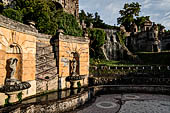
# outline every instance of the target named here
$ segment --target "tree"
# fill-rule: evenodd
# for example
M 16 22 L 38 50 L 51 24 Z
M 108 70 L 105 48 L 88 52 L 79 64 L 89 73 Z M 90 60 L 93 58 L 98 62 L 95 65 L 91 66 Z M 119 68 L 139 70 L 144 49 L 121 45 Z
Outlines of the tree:
M 149 18 L 151 17 L 149 16 L 140 16 L 142 17 L 137 17 L 134 21 L 135 23 L 138 27 L 142 25 L 142 23 L 143 25 L 146 20 L 151 20 Z
M 94 15 L 94 17 L 92 13 L 87 12 L 87 15 L 84 10 L 81 10 L 79 14 L 79 18 L 81 23 L 83 19 L 84 20 L 88 28 L 90 25 L 90 23 L 92 23 L 94 28 L 110 29 L 116 29 L 119 27 L 109 25 L 104 23 L 102 19 L 101 19 L 99 14 L 98 13 L 97 11 Z
M 81 23 L 83 21 L 81 20 L 86 20 L 87 17 L 86 14 L 84 10 L 81 10 L 79 14 L 79 18 Z
M 39 32 L 48 34 L 53 35 L 55 35 L 57 30 L 59 29 L 63 29 L 65 31 L 65 35 L 66 34 L 77 36 L 82 36 L 82 31 L 76 19 L 73 15 L 66 13 L 61 9 L 62 10 L 56 10 L 58 9 L 54 2 L 50 0 L 14 0 L 10 6 L 6 7 L 2 12 L 3 15 L 15 20 L 22 22 L 26 24 L 30 21 L 34 21 L 35 22 L 35 26 L 38 30 Z
M 134 22 L 136 16 L 139 16 L 140 9 L 141 5 L 137 2 L 135 2 L 137 3 L 133 2 L 129 4 L 127 3 L 125 4 L 123 10 L 120 10 L 119 12 L 121 16 L 120 18 L 119 16 L 118 20 L 117 18 L 118 24 L 124 25 L 127 31 L 130 31 L 130 25 L 133 21 Z
M 13 8 L 7 8 L 9 9 L 5 9 L 2 11 L 2 15 L 3 15 L 10 18 L 11 19 L 21 22 L 22 22 L 22 12 L 21 12 L 17 10 L 11 9 Z
M 158 31 L 159 31 L 165 28 L 166 27 L 161 24 L 157 24 L 158 26 Z
M 57 12 L 56 15 L 57 24 L 59 29 L 63 29 L 65 34 L 77 36 L 82 36 L 83 34 L 83 32 L 78 23 L 76 19 L 76 17 L 75 17 L 71 14 L 69 14 L 65 12 L 64 12 L 61 10 Z
M 90 48 L 90 56 L 93 58 L 104 58 L 104 56 L 101 48 L 103 45 L 105 41 L 106 34 L 104 30 L 102 29 L 96 28 L 92 28 L 94 29 L 88 29 L 88 33 L 90 38 L 90 46 L 89 44 Z

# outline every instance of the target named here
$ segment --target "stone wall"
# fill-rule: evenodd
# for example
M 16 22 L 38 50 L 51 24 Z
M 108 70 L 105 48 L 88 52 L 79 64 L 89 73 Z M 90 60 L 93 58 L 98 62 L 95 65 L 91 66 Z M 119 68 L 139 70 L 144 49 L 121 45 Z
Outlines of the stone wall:
M 37 93 L 39 93 L 50 90 L 57 90 L 70 88 L 70 82 L 66 81 L 66 78 L 71 75 L 70 74 L 71 69 L 70 68 L 70 62 L 73 58 L 72 52 L 76 52 L 78 54 L 79 60 L 78 67 L 77 67 L 79 70 L 78 75 L 81 75 L 86 77 L 82 80 L 80 80 L 81 86 L 86 86 L 88 85 L 89 65 L 89 40 L 83 37 L 79 37 L 64 35 L 61 33 L 57 33 L 59 34 L 53 37 L 49 35 L 39 34 L 36 36 L 38 37 L 36 41 L 36 73 L 37 89 Z
M 50 40 L 52 37 L 53 36 L 43 34 L 39 34 L 37 35 L 36 46 L 36 73 L 37 89 L 37 93 L 38 93 L 50 90 L 57 90 L 58 88 L 58 76 L 57 72 L 56 59 L 54 55 L 52 45 L 50 44 Z
M 19 73 L 17 70 L 15 77 L 20 80 L 23 81 L 35 80 L 35 63 L 36 45 L 36 37 L 31 34 L 33 34 L 35 33 L 35 29 L 31 29 L 30 27 L 17 22 L 11 20 L 2 16 L 0 16 L 0 52 L 1 56 L 0 61 L 0 71 L 2 74 L 1 73 L 0 85 L 3 85 L 6 77 L 6 60 L 12 57 L 16 57 L 19 61 L 17 69 L 21 71 Z M 32 31 L 29 31 L 30 30 Z M 28 31 L 30 32 L 27 32 Z
M 53 42 L 56 45 L 52 45 L 56 47 L 56 52 L 58 67 L 59 80 L 60 88 L 63 89 L 70 88 L 70 83 L 68 82 L 66 82 L 66 77 L 70 76 L 70 70 L 71 72 L 70 64 L 71 66 L 70 62 L 72 61 L 73 57 L 73 52 L 77 54 L 78 56 L 78 67 L 77 67 L 79 70 L 78 75 L 84 75 L 85 77 L 86 78 L 80 81 L 82 86 L 87 86 L 88 84 L 89 66 L 89 40 L 84 37 L 79 37 L 64 35 L 62 33 L 58 33 L 60 34 L 56 37 L 54 37 Z
M 35 64 L 36 45 L 36 38 L 35 34 L 37 34 L 37 30 L 33 27 L 28 26 L 5 17 L 1 15 L 0 16 L 0 73 L 1 71 L 0 78 L 0 87 L 4 85 L 5 81 L 6 78 L 10 77 L 10 72 L 8 68 L 8 65 L 7 60 L 11 58 L 17 58 L 18 62 L 17 63 L 16 72 L 14 73 L 14 77 L 20 81 L 26 81 L 30 83 L 31 84 L 31 88 L 25 92 L 24 93 L 23 97 L 24 97 L 36 94 L 36 89 L 35 91 L 36 86 L 35 81 L 35 72 L 36 72 L 35 68 L 36 62 Z
M 63 100 L 57 100 L 45 101 L 40 103 L 36 103 L 22 104 L 6 108 L 0 109 L 0 112 L 18 113 L 62 113 L 68 111 L 73 110 L 80 106 L 84 104 L 91 98 L 88 91 L 84 92 L 82 92 L 82 93 L 68 98 Z
M 106 59 L 109 60 L 123 60 L 121 59 L 128 60 L 132 60 L 138 62 L 138 60 L 137 56 L 133 55 L 134 54 L 130 52 L 127 47 L 121 44 L 120 43 L 120 42 L 116 34 L 117 31 L 115 30 L 105 29 L 106 34 L 106 38 L 105 43 L 102 48 Z
M 62 7 L 64 10 L 65 11 L 71 14 L 72 14 L 77 17 L 79 16 L 79 0 L 52 0 L 59 3 L 60 3 Z

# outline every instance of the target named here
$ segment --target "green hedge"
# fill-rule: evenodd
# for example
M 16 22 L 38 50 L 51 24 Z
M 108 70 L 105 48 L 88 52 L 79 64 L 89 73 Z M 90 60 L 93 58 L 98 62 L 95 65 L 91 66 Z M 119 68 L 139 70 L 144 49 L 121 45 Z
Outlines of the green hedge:
M 162 52 L 158 53 L 148 52 L 142 52 L 140 53 L 136 53 L 142 61 L 143 64 L 148 64 L 163 65 L 170 65 L 170 52 Z

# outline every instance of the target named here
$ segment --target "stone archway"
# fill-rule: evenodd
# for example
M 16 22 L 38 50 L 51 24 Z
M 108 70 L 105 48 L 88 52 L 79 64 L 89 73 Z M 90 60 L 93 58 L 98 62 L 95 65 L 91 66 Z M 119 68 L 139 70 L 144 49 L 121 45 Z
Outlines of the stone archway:
M 13 43 L 14 44 L 10 44 L 8 48 L 7 46 L 6 57 L 6 62 L 8 62 L 8 60 L 12 58 L 16 58 L 18 61 L 16 69 L 16 72 L 14 76 L 16 76 L 14 77 L 21 81 L 22 77 L 21 78 L 22 74 L 22 51 L 21 47 L 17 44 Z M 6 63 L 6 68 L 7 74 L 6 72 L 6 77 L 9 78 L 8 65 L 7 64 L 9 63 Z
M 61 5 L 59 2 L 57 2 L 53 1 L 54 5 L 55 3 L 56 9 L 57 10 L 59 10 L 63 9 L 62 3 Z

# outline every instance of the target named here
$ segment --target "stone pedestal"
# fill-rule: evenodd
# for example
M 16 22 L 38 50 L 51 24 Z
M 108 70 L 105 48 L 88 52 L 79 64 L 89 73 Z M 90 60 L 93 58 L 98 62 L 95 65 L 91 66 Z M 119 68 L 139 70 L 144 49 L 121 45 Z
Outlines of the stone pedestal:
M 77 83 L 81 81 L 79 80 L 73 80 L 75 81 L 70 81 L 72 89 L 73 88 L 78 88 L 78 87 Z
M 13 103 L 18 101 L 18 98 L 17 95 L 22 92 L 20 91 L 17 91 L 13 92 L 8 92 L 7 95 L 9 95 L 9 103 Z

